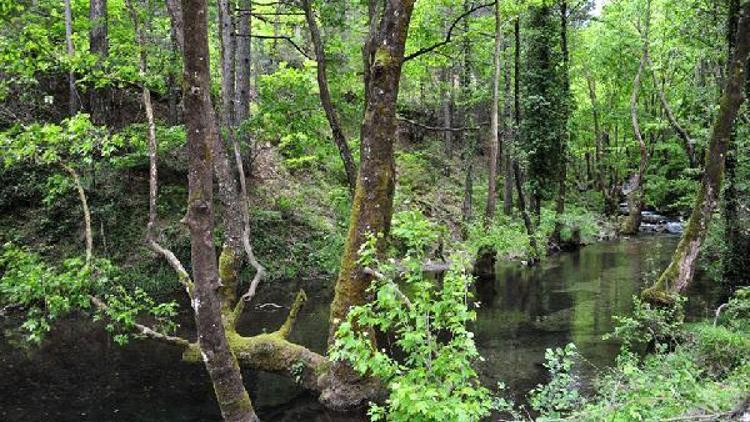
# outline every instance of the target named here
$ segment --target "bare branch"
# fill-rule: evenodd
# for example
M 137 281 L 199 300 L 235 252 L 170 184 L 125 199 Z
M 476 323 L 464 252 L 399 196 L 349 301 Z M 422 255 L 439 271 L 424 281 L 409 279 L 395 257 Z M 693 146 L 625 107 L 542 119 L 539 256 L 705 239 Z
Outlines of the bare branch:
M 418 50 L 404 57 L 403 62 L 405 62 L 416 58 L 422 55 L 430 52 L 438 48 L 448 44 L 452 41 L 452 33 L 458 23 L 466 17 L 478 10 L 495 5 L 495 1 L 477 5 L 467 10 L 456 18 L 449 27 L 444 40 L 430 46 Z
M 309 59 L 314 61 L 315 59 L 302 49 L 291 37 L 283 35 L 271 35 L 249 34 L 251 35 L 243 34 L 235 34 L 235 36 L 240 37 L 246 37 L 248 36 L 252 38 L 261 39 L 277 39 L 284 40 L 288 42 L 301 54 L 305 57 Z
M 456 132 L 469 131 L 475 131 L 480 129 L 482 125 L 486 125 L 486 122 L 481 123 L 480 126 L 462 127 L 439 127 L 426 125 L 399 115 L 397 115 L 397 120 L 411 125 L 417 127 L 430 131 Z
M 158 176 L 157 165 L 157 150 L 156 127 L 150 90 L 143 84 L 142 89 L 142 97 L 147 119 L 148 133 L 149 175 L 149 211 L 146 238 L 147 245 L 155 252 L 163 257 L 178 275 L 178 279 L 185 289 L 192 300 L 192 282 L 188 273 L 178 258 L 169 249 L 165 248 L 158 243 L 154 232 L 157 218 Z M 138 15 L 131 1 L 127 0 L 126 3 L 134 25 L 136 40 L 139 46 L 139 71 L 143 78 L 147 73 L 147 66 L 146 39 L 142 29 L 139 24 Z

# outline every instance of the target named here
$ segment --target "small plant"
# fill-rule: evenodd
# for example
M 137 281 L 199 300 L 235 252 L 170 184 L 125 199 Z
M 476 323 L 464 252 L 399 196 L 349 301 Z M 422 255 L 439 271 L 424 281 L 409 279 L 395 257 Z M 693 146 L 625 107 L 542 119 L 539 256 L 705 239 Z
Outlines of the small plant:
M 383 405 L 371 404 L 369 414 L 372 420 L 405 421 L 478 421 L 503 403 L 495 399 L 489 390 L 481 385 L 473 363 L 480 358 L 471 332 L 466 325 L 477 317 L 467 304 L 471 279 L 465 268 L 465 258 L 453 256 L 453 264 L 440 283 L 424 277 L 421 269 L 425 238 L 406 236 L 405 244 L 410 247 L 398 270 L 394 264 L 380 261 L 375 254 L 376 236 L 371 236 L 360 252 L 360 265 L 370 269 L 375 276 L 370 292 L 374 298 L 373 302 L 351 309 L 346 320 L 339 327 L 331 354 L 333 360 L 348 360 L 358 372 L 380 378 L 389 391 L 389 397 Z M 375 347 L 372 337 L 375 330 L 392 334 L 395 340 L 389 349 Z M 408 296 L 400 290 L 402 286 L 409 292 Z
M 545 353 L 546 362 L 544 366 L 549 371 L 550 381 L 546 384 L 535 387 L 529 394 L 529 400 L 531 407 L 545 417 L 553 417 L 557 418 L 581 406 L 584 401 L 577 389 L 579 382 L 572 371 L 578 352 L 574 344 L 570 343 L 563 348 L 547 349 Z
M 620 340 L 625 348 L 631 350 L 635 347 L 653 344 L 656 349 L 665 346 L 672 346 L 679 342 L 684 336 L 683 326 L 684 318 L 683 305 L 686 299 L 678 296 L 675 303 L 671 306 L 661 306 L 655 307 L 648 303 L 642 301 L 637 297 L 633 297 L 634 307 L 632 316 L 623 317 L 619 316 L 614 317 L 617 324 L 613 333 L 604 336 L 604 340 L 615 339 Z

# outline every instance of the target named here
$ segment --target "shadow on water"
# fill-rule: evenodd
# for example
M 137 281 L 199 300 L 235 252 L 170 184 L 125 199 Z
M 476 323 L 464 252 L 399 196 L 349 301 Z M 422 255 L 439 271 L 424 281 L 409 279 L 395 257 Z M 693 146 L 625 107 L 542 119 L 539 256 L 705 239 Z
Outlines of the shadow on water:
M 545 349 L 574 342 L 591 365 L 580 365 L 583 377 L 591 376 L 593 365 L 603 367 L 611 364 L 617 354 L 618 344 L 603 341 L 602 336 L 614 328 L 613 316 L 630 313 L 632 306 L 632 297 L 667 264 L 678 238 L 666 236 L 641 236 L 635 239 L 591 245 L 579 251 L 550 258 L 537 268 L 527 269 L 514 264 L 498 263 L 495 278 L 478 280 L 476 297 L 480 304 L 474 329 L 478 346 L 485 359 L 480 368 L 483 380 L 491 386 L 502 380 L 517 399 L 545 379 L 543 364 Z M 15 347 L 6 335 L 0 341 L 0 421 L 217 421 L 219 417 L 210 384 L 202 367 L 181 362 L 179 350 L 151 341 L 136 341 L 124 347 L 116 346 L 100 326 L 79 318 L 60 322 L 40 349 L 25 350 Z M 364 421 L 364 415 L 345 415 L 328 412 L 319 406 L 314 397 L 301 391 L 287 378 L 245 370 L 244 376 L 261 418 L 268 421 Z M 319 279 L 315 285 L 305 286 L 311 299 L 298 320 L 291 339 L 321 353 L 325 348 L 330 290 L 321 288 Z M 282 323 L 287 310 L 269 306 L 246 313 L 240 324 L 242 333 L 253 334 L 264 328 L 272 330 Z M 705 316 L 714 304 L 706 298 L 707 287 L 697 283 L 688 306 L 688 314 L 697 317 Z M 266 289 L 258 301 L 285 305 L 291 304 L 297 285 Z

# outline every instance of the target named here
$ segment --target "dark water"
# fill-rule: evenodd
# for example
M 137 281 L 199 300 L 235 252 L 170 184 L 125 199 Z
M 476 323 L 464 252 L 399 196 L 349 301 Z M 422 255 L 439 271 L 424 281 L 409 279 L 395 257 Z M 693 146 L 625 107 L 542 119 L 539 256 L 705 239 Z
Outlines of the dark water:
M 541 267 L 531 270 L 508 264 L 499 265 L 496 279 L 478 283 L 477 298 L 481 303 L 475 328 L 477 342 L 485 359 L 480 368 L 483 380 L 491 385 L 502 380 L 517 399 L 544 379 L 544 349 L 574 342 L 588 362 L 578 369 L 584 377 L 593 371 L 593 366 L 603 367 L 612 363 L 618 346 L 600 338 L 613 329 L 613 316 L 630 313 L 634 296 L 645 280 L 652 280 L 667 263 L 678 239 L 665 236 L 642 236 L 637 239 L 592 245 L 576 252 L 548 259 Z M 215 421 L 219 419 L 209 380 L 201 366 L 181 363 L 179 350 L 151 341 L 136 341 L 124 347 L 115 345 L 99 325 L 78 319 L 61 322 L 40 348 L 25 350 L 14 347 L 11 336 L 0 338 L 0 421 Z M 363 421 L 364 416 L 335 414 L 320 408 L 312 396 L 300 391 L 287 379 L 273 375 L 245 372 L 244 376 L 261 418 L 268 421 Z M 322 353 L 327 327 L 327 304 L 330 299 L 329 289 L 321 287 L 319 282 L 303 284 L 311 298 L 298 320 L 291 339 Z M 246 313 L 241 325 L 243 333 L 253 334 L 262 326 L 273 331 L 283 320 L 287 310 L 270 307 Z M 297 285 L 267 286 L 260 301 L 287 305 L 292 302 Z M 711 305 L 694 294 L 688 312 L 697 317 L 707 313 Z

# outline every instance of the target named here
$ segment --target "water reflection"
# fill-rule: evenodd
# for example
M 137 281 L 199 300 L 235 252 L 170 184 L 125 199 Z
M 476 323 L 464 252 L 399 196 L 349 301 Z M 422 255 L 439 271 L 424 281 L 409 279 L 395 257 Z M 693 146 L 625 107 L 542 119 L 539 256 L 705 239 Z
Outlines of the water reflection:
M 643 280 L 652 280 L 667 263 L 678 239 L 665 236 L 641 236 L 636 239 L 592 245 L 576 252 L 547 259 L 539 268 L 529 269 L 505 263 L 498 263 L 496 278 L 480 280 L 476 289 L 476 299 L 481 303 L 474 329 L 480 351 L 485 358 L 480 370 L 483 380 L 490 385 L 502 380 L 518 399 L 544 379 L 544 349 L 574 342 L 588 361 L 599 367 L 611 364 L 617 352 L 617 344 L 602 341 L 601 336 L 613 329 L 613 316 L 630 313 L 632 296 L 640 289 Z M 27 352 L 14 348 L 5 336 L 0 342 L 0 421 L 219 421 L 219 416 L 208 379 L 202 367 L 181 363 L 179 350 L 150 341 L 137 341 L 123 348 L 113 344 L 101 326 L 84 320 L 68 320 L 58 326 L 41 349 Z M 270 421 L 365 421 L 364 415 L 342 415 L 329 412 L 319 406 L 314 397 L 301 391 L 288 378 L 246 371 L 244 375 L 261 418 Z M 319 352 L 325 348 L 330 290 L 319 280 L 304 286 L 278 285 L 263 289 L 258 303 L 269 302 L 289 306 L 298 287 L 306 287 L 310 300 L 298 320 L 291 339 Z M 240 331 L 247 334 L 276 329 L 284 320 L 287 310 L 267 307 L 247 312 L 240 323 Z M 691 301 L 688 311 L 702 316 L 711 306 L 711 299 Z M 584 376 L 593 369 L 590 365 L 580 365 Z M 705 289 L 698 283 L 694 291 L 701 292 Z

